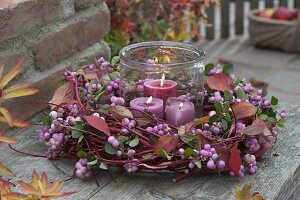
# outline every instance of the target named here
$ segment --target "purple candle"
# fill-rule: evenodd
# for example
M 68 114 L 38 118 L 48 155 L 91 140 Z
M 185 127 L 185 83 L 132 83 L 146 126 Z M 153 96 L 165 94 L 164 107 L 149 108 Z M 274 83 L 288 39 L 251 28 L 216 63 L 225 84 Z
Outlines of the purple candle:
M 177 127 L 181 126 L 193 121 L 195 116 L 195 108 L 193 103 L 187 100 L 178 98 L 176 97 L 172 97 L 168 99 L 166 104 L 165 113 L 166 120 L 173 125 Z
M 155 80 L 149 80 L 144 82 L 144 96 L 151 96 L 159 98 L 165 100 L 163 101 L 167 100 L 167 98 L 176 96 L 177 90 L 177 83 L 171 80 L 165 80 L 165 75 L 163 74 L 161 79 Z
M 152 98 L 152 96 L 148 97 L 142 97 L 134 99 L 131 101 L 130 102 L 130 107 L 134 117 L 143 117 L 143 112 L 147 111 L 153 114 L 157 117 L 161 119 L 163 118 L 163 100 L 161 99 L 156 98 Z

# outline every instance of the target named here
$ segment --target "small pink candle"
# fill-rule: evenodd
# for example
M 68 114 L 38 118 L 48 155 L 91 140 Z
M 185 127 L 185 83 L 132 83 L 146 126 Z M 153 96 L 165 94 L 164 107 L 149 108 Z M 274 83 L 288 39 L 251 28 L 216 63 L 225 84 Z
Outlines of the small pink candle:
M 166 104 L 165 113 L 166 120 L 173 125 L 177 127 L 181 126 L 193 121 L 195 116 L 195 108 L 193 103 L 187 100 L 178 98 L 176 97 L 172 97 L 168 99 Z
M 177 92 L 177 83 L 171 80 L 165 80 L 165 77 L 163 73 L 161 80 L 149 80 L 144 82 L 144 96 L 151 96 L 162 99 L 165 101 L 167 98 L 176 96 Z
M 152 98 L 152 96 L 148 97 L 142 97 L 134 99 L 130 101 L 130 107 L 134 117 L 143 117 L 143 112 L 147 111 L 153 114 L 157 117 L 161 119 L 163 118 L 163 100 L 158 98 Z

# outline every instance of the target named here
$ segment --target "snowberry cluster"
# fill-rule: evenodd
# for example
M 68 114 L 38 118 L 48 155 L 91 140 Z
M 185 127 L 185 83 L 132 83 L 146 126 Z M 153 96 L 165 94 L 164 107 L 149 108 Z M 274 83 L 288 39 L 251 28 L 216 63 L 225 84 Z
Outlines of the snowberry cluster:
M 249 138 L 244 141 L 244 146 L 245 146 L 247 151 L 250 153 L 255 153 L 260 149 L 260 145 L 258 140 L 257 139 L 252 137 L 253 138 Z
M 91 175 L 91 171 L 90 167 L 87 163 L 87 159 L 83 158 L 81 158 L 77 163 L 76 161 L 75 168 L 76 168 L 75 175 L 80 178 L 84 178 L 92 176 Z
M 122 120 L 122 124 L 126 126 L 127 126 L 127 127 L 132 129 L 133 127 L 134 129 L 137 124 L 135 120 L 130 120 L 127 118 L 123 118 Z
M 121 84 L 121 80 L 120 78 L 116 78 L 115 80 L 109 82 L 108 86 L 107 84 L 106 92 L 109 94 L 113 94 L 117 96 L 121 96 L 123 90 Z
M 126 163 L 124 166 L 125 170 L 128 172 L 132 172 L 137 170 L 138 168 L 137 169 L 138 162 L 129 162 L 131 163 Z
M 112 96 L 110 99 L 112 103 L 111 102 L 111 106 L 122 105 L 126 104 L 125 103 L 125 102 L 124 98 L 120 97 Z
M 222 72 L 222 70 L 217 67 L 215 67 L 211 69 L 209 73 L 209 75 L 213 75 L 218 74 Z
M 96 94 L 100 89 L 101 91 L 102 85 L 99 83 L 94 83 L 86 82 L 84 86 L 84 92 L 85 98 L 89 101 L 93 102 L 93 98 L 92 100 L 94 94 Z
M 219 91 L 215 91 L 217 92 L 214 92 L 213 96 L 210 97 L 209 100 L 210 103 L 220 102 L 220 103 L 224 101 L 223 97 L 222 97 L 220 92 Z
M 171 130 L 172 129 L 168 126 L 169 125 L 165 123 L 161 123 L 153 127 L 147 127 L 146 129 L 148 132 L 152 132 L 162 136 L 170 132 Z
M 251 83 L 248 83 L 244 85 L 243 88 L 246 93 L 252 93 L 254 90 L 253 85 L 252 87 Z
M 77 73 L 76 72 L 66 71 L 65 70 L 64 75 L 65 79 L 69 81 L 75 81 L 75 80 L 77 77 Z
M 177 98 L 179 98 L 190 101 L 193 101 L 195 99 L 195 95 L 194 97 L 191 93 L 187 93 L 187 94 L 182 95 Z
M 117 148 L 117 146 L 118 148 L 120 144 L 119 141 L 114 137 L 116 136 L 110 136 L 107 141 L 108 141 L 108 143 L 112 145 L 112 146 Z
M 244 169 L 245 169 L 243 165 L 241 165 L 240 168 L 239 175 L 238 173 L 238 178 L 244 178 Z M 231 176 L 235 176 L 234 172 L 230 171 L 229 174 Z
M 250 154 L 246 154 L 244 157 L 245 162 L 249 165 L 249 173 L 251 174 L 255 174 L 257 171 L 256 158 L 255 156 Z
M 235 127 L 236 125 L 236 130 L 235 128 L 236 132 L 236 135 L 241 135 L 241 133 L 246 127 L 247 126 L 243 123 L 241 122 L 237 122 L 239 123 L 236 123 Z
M 207 163 L 208 170 L 209 169 L 215 169 L 217 167 L 219 169 L 223 169 L 226 165 L 224 160 L 221 160 L 214 147 L 213 149 L 209 144 L 205 144 L 203 149 L 201 151 L 200 149 L 199 155 L 205 158 L 209 159 Z

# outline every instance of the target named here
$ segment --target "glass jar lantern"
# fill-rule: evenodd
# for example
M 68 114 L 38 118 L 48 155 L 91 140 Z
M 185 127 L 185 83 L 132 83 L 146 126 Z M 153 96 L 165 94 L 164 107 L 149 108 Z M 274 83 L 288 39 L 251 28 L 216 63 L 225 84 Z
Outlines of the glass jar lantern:
M 195 107 L 195 113 L 196 117 L 200 117 L 202 110 L 203 96 L 201 95 L 203 90 L 204 80 L 204 51 L 198 49 L 191 45 L 182 43 L 163 41 L 155 41 L 153 42 L 145 42 L 133 44 L 123 48 L 120 52 L 120 70 L 121 78 L 124 90 L 123 93 L 123 97 L 127 104 L 134 99 L 141 97 L 150 97 L 161 99 L 164 103 L 165 108 L 171 97 L 178 97 L 193 103 Z

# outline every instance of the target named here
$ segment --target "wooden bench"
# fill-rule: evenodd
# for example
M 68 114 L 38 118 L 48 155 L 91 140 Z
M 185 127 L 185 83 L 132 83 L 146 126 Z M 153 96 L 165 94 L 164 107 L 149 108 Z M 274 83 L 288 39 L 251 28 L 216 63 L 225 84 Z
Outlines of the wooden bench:
M 185 199 L 221 200 L 234 199 L 234 192 L 237 187 L 241 187 L 247 183 L 253 184 L 253 191 L 257 191 L 270 200 L 300 200 L 300 145 L 300 106 L 283 104 L 282 106 L 287 112 L 289 116 L 285 129 L 281 130 L 279 136 L 278 141 L 274 149 L 268 154 L 266 158 L 258 164 L 259 169 L 257 174 L 241 179 L 233 178 L 227 175 L 206 175 L 196 174 L 191 177 L 176 183 L 172 182 L 173 173 L 162 174 L 141 172 L 137 173 L 132 173 L 112 172 L 117 182 L 115 182 L 102 170 L 96 170 L 97 177 L 100 184 L 99 188 L 92 177 L 87 180 L 83 180 L 76 178 L 66 182 L 64 191 L 77 191 L 78 193 L 66 199 L 120 199 L 124 200 L 145 199 Z M 67 160 L 51 161 L 44 158 L 40 158 L 25 156 L 12 150 L 5 144 L 0 144 L 0 159 L 18 175 L 11 181 L 15 181 L 21 178 L 29 181 L 32 171 L 35 170 L 39 173 L 46 171 L 49 177 L 50 181 L 56 179 L 66 179 L 72 177 L 75 161 Z M 35 126 L 25 129 L 12 130 L 9 134 L 20 142 L 13 146 L 23 151 L 42 154 L 46 148 L 43 144 L 39 143 L 36 132 L 39 130 L 39 126 Z M 37 114 L 32 120 L 36 122 L 39 121 L 41 114 Z

